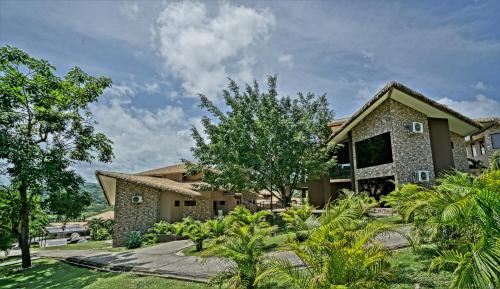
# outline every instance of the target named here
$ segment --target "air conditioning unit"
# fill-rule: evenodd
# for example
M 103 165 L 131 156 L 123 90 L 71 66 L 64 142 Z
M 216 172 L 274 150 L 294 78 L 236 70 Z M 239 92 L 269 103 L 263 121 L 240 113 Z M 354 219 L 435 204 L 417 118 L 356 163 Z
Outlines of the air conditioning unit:
M 430 172 L 428 171 L 423 170 L 419 170 L 414 172 L 414 181 L 417 182 L 429 182 Z
M 409 128 L 409 132 L 412 133 L 423 133 L 423 124 L 419 122 L 412 122 Z
M 144 202 L 143 201 L 143 197 L 141 196 L 132 196 L 132 203 L 136 204 Z

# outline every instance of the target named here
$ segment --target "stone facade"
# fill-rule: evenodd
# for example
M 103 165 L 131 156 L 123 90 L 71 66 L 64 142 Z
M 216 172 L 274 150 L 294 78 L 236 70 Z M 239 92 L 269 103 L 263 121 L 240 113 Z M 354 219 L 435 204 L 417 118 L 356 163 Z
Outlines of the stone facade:
M 212 206 L 212 201 L 210 200 L 187 198 L 186 196 L 185 201 L 196 201 L 196 206 L 184 206 L 183 213 L 183 217 L 187 217 L 190 216 L 196 219 L 202 220 L 206 220 L 212 217 L 213 213 Z
M 376 108 L 351 130 L 352 136 L 352 142 L 354 175 L 357 191 L 358 187 L 357 181 L 364 179 L 388 176 L 394 176 L 396 182 L 401 183 L 414 182 L 413 176 L 414 172 L 418 170 L 430 171 L 430 182 L 424 185 L 434 185 L 435 175 L 430 136 L 429 131 L 428 119 L 426 115 L 392 99 L 389 99 Z M 393 162 L 376 166 L 361 168 L 356 168 L 356 160 L 355 143 L 387 132 L 390 132 L 392 149 Z M 450 132 L 453 147 L 452 151 L 456 170 L 467 171 L 468 167 L 464 138 L 452 132 Z M 423 133 L 419 134 L 412 134 L 408 132 L 408 128 L 411 122 L 420 122 L 423 126 Z
M 477 136 L 474 136 L 474 140 L 470 140 L 466 142 L 466 146 L 467 152 L 468 157 L 471 158 L 482 161 L 484 166 L 488 167 L 490 161 L 492 157 L 495 152 L 500 150 L 500 149 L 494 149 L 491 138 L 492 134 L 500 133 L 500 124 L 496 123 Z M 477 155 L 473 157 L 471 145 L 475 147 Z M 482 154 L 480 144 L 481 140 L 484 145 L 484 154 Z
M 426 115 L 396 101 L 390 99 L 390 105 L 392 121 L 392 133 L 393 159 L 395 163 L 396 172 L 395 179 L 398 183 L 406 183 L 414 181 L 413 176 L 414 171 L 419 170 L 425 170 L 430 172 L 430 178 L 431 182 L 428 185 L 432 184 L 435 177 L 428 123 Z M 412 134 L 408 132 L 407 126 L 411 125 L 411 122 L 419 122 L 423 124 L 423 134 Z
M 461 171 L 466 172 L 470 169 L 469 168 L 467 157 L 466 147 L 464 138 L 459 135 L 455 133 L 451 133 L 451 138 L 453 145 L 453 149 L 452 149 L 455 168 L 455 169 Z
M 489 161 L 490 161 L 494 153 L 500 150 L 500 149 L 494 149 L 493 146 L 491 136 L 493 134 L 500 133 L 500 124 L 496 124 L 484 131 L 485 139 L 485 149 L 487 161 L 486 164 L 489 165 Z
M 121 180 L 117 180 L 116 188 L 115 217 L 116 222 L 113 234 L 113 246 L 124 246 L 128 235 L 133 231 L 139 231 L 143 233 L 160 219 L 160 191 Z M 132 196 L 142 196 L 144 202 L 137 204 L 132 203 Z

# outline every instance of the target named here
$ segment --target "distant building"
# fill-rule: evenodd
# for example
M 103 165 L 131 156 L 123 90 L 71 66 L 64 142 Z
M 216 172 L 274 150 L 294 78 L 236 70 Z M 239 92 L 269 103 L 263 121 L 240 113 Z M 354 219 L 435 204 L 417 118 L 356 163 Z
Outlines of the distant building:
M 198 186 L 202 184 L 202 173 L 194 176 L 187 175 L 187 169 L 184 164 L 180 164 L 133 174 L 101 171 L 96 171 L 96 176 L 109 204 L 115 206 L 114 217 L 116 223 L 113 234 L 113 246 L 123 246 L 128 235 L 133 231 L 145 232 L 155 223 L 161 220 L 172 222 L 179 221 L 188 216 L 203 220 L 217 216 L 221 211 L 224 215 L 240 203 L 254 209 L 256 205 L 256 200 L 259 195 L 254 193 L 233 193 L 220 190 L 212 191 L 198 191 Z
M 479 130 L 466 137 L 466 141 L 467 155 L 469 159 L 482 162 L 481 163 L 484 167 L 488 167 L 490 160 L 492 156 L 495 152 L 500 150 L 500 118 L 490 118 L 485 118 L 477 119 L 476 121 L 481 124 L 482 128 Z

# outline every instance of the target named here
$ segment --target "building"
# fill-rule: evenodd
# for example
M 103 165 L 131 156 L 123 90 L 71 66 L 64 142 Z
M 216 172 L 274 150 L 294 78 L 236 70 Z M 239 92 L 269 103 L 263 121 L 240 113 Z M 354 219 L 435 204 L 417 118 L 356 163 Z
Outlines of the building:
M 330 175 L 309 183 L 308 191 L 311 204 L 321 207 L 336 196 L 341 188 L 346 188 L 358 191 L 367 191 L 376 198 L 391 191 L 394 187 L 394 182 L 401 183 L 415 182 L 428 186 L 432 185 L 439 174 L 451 169 L 468 171 L 468 164 L 464 137 L 481 129 L 481 124 L 397 82 L 391 82 L 382 89 L 351 117 L 335 121 L 331 124 L 332 134 L 331 141 L 343 145 L 337 153 L 338 166 Z
M 172 222 L 179 221 L 188 216 L 198 219 L 205 220 L 221 214 L 225 214 L 240 203 L 254 209 L 258 195 L 254 193 L 237 194 L 220 190 L 210 191 L 204 191 L 200 190 L 202 175 L 200 174 L 193 176 L 188 175 L 185 165 L 180 164 L 133 174 L 102 171 L 97 171 L 96 176 L 109 204 L 115 206 L 115 213 L 114 218 L 116 222 L 113 234 L 113 246 L 123 246 L 128 235 L 133 231 L 139 231 L 143 233 L 155 223 L 161 220 Z
M 482 125 L 481 129 L 466 137 L 466 141 L 467 155 L 469 159 L 475 161 L 470 164 L 479 169 L 482 167 L 488 167 L 491 159 L 494 153 L 500 150 L 500 118 L 483 118 L 475 120 Z

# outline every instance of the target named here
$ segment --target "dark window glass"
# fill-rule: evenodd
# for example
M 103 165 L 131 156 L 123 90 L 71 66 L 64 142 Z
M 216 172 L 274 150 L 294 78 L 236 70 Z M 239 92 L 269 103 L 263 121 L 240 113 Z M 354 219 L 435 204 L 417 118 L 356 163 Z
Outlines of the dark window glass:
M 174 206 L 177 207 L 181 206 L 180 205 L 180 201 L 179 200 L 175 200 L 174 202 Z
M 500 133 L 494 133 L 496 134 L 492 134 L 491 137 L 492 145 L 493 149 L 500 149 Z
M 184 206 L 196 206 L 196 201 L 192 200 L 188 200 L 184 201 Z
M 455 143 L 451 142 L 451 148 L 454 149 L 454 144 Z
M 367 192 L 370 196 L 376 198 L 374 199 L 380 200 L 380 197 L 386 195 L 391 192 L 395 189 L 394 176 L 389 176 L 387 177 L 383 177 L 367 179 L 363 179 L 358 181 L 358 188 L 360 192 Z
M 484 156 L 485 152 L 484 142 L 482 141 L 479 142 L 480 148 L 480 152 L 482 156 L 483 154 Z
M 361 141 L 355 143 L 357 168 L 362 168 L 384 164 L 393 162 L 392 155 L 392 150 L 391 143 L 390 134 L 391 133 L 387 132 L 365 140 Z
M 219 204 L 223 206 L 225 205 L 225 201 L 220 201 Z
M 474 142 L 473 144 L 472 142 L 471 147 L 472 156 L 475 157 L 477 156 L 476 146 Z

